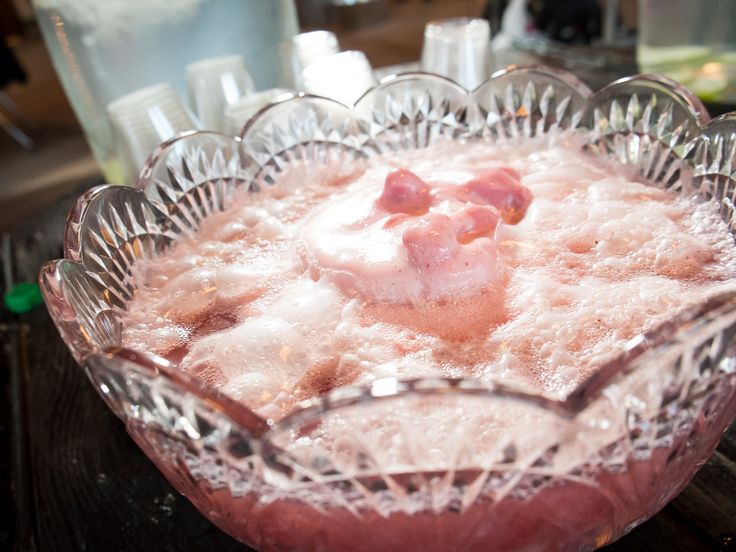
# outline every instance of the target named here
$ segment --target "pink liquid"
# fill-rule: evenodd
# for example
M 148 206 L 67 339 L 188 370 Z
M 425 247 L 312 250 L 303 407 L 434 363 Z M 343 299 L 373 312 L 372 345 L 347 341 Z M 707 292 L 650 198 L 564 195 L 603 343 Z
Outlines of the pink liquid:
M 159 437 L 146 429 L 130 432 L 173 485 L 186 495 L 213 523 L 232 536 L 262 552 L 291 552 L 342 551 L 359 552 L 420 550 L 430 552 L 543 551 L 547 552 L 592 550 L 612 542 L 658 511 L 685 487 L 696 471 L 713 451 L 724 429 L 736 414 L 733 389 L 723 402 L 732 406 L 697 421 L 690 436 L 682 436 L 669 447 L 656 449 L 646 461 L 629 460 L 617 471 L 598 470 L 592 481 L 581 483 L 552 477 L 529 499 L 480 497 L 466 509 L 448 508 L 438 512 L 396 513 L 385 516 L 369 509 L 359 515 L 339 507 L 318 509 L 296 498 L 264 502 L 257 493 L 236 497 L 226 488 L 214 488 L 203 481 L 195 482 L 185 477 L 150 446 Z
M 280 419 L 296 402 L 345 384 L 366 384 L 382 377 L 474 377 L 489 384 L 500 381 L 554 398 L 563 397 L 598 366 L 615 355 L 629 339 L 726 286 L 736 267 L 736 250 L 713 205 L 700 204 L 633 181 L 581 154 L 578 136 L 515 145 L 455 144 L 375 160 L 346 177 L 323 174 L 305 181 L 300 170 L 288 175 L 275 187 L 240 197 L 228 211 L 207 218 L 195 239 L 184 240 L 156 262 L 138 267 L 138 292 L 125 320 L 124 345 L 164 355 L 268 418 Z
M 715 207 L 631 181 L 627 176 L 580 153 L 580 137 L 568 135 L 516 144 L 450 144 L 372 161 L 346 176 L 293 171 L 274 188 L 240 196 L 228 211 L 208 218 L 196 238 L 183 240 L 160 259 L 137 267 L 138 291 L 125 320 L 124 345 L 162 354 L 267 418 L 281 420 L 299 401 L 347 384 L 365 385 L 384 377 L 473 377 L 487 384 L 502 383 L 553 398 L 563 398 L 602 363 L 616 356 L 629 339 L 730 285 L 736 264 L 736 248 Z M 482 496 L 461 510 L 445 503 L 439 511 L 378 513 L 370 508 L 358 516 L 336 503 L 316 508 L 306 500 L 253 492 L 234 499 L 230 491 L 184 480 L 143 443 L 164 473 L 223 529 L 260 550 L 576 550 L 600 546 L 619 536 L 633 523 L 656 512 L 693 475 L 694 463 L 707 457 L 734 411 L 709 419 L 702 441 L 675 458 L 670 455 L 688 436 L 655 451 L 650 459 L 630 460 L 616 472 L 591 465 L 586 483 L 550 477 L 530 498 Z M 446 442 L 456 426 L 478 428 L 478 443 L 491 443 L 510 433 L 521 450 L 556 442 L 556 426 L 542 424 L 522 408 L 508 407 L 488 412 L 403 411 L 347 423 L 338 416 L 322 422 L 320 432 L 279 446 L 334 448 L 353 432 L 369 442 L 387 473 L 399 474 L 408 461 L 391 439 L 393 421 L 407 419 L 416 435 L 431 436 L 415 451 L 425 472 L 445 470 L 440 460 L 433 466 L 429 441 Z M 612 390 L 609 429 L 580 438 L 591 451 L 607 447 L 627 431 L 622 405 L 626 390 Z

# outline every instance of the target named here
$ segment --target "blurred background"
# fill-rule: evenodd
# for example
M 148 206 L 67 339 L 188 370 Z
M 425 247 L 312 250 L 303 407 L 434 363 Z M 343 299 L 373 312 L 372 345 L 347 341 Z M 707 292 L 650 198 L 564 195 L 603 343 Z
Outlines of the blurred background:
M 731 105 L 736 64 L 736 30 L 731 30 L 736 0 L 444 0 L 126 0 L 0 0 L 0 232 L 64 194 L 104 182 L 132 185 L 145 158 L 155 145 L 179 130 L 211 128 L 235 134 L 253 112 L 282 93 L 301 90 L 330 95 L 348 104 L 365 88 L 388 73 L 424 68 L 445 73 L 470 89 L 495 70 L 514 63 L 543 63 L 568 68 L 595 89 L 621 76 L 641 71 L 664 73 L 688 85 L 719 111 Z M 446 56 L 467 47 L 475 62 L 483 58 L 477 74 L 456 74 Z M 314 63 L 332 53 L 349 52 L 326 63 Z M 483 25 L 459 21 L 453 18 L 478 18 Z M 432 26 L 428 22 L 455 20 L 455 24 Z M 320 29 L 328 33 L 298 34 Z M 453 42 L 462 33 L 464 44 Z

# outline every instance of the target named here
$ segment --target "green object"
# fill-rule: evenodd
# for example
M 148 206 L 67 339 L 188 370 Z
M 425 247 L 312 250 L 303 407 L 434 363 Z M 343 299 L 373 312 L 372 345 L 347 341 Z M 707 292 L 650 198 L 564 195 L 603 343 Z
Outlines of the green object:
M 4 296 L 4 302 L 6 307 L 12 312 L 16 314 L 26 313 L 32 310 L 43 302 L 43 300 L 39 285 L 33 282 L 24 282 L 16 285 L 7 293 Z

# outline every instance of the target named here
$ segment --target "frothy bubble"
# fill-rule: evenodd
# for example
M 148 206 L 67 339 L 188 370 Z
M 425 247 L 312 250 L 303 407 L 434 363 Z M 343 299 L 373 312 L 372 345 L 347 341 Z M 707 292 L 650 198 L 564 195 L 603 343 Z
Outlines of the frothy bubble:
M 125 317 L 123 344 L 167 356 L 267 418 L 282 418 L 298 401 L 346 384 L 368 384 L 382 377 L 474 377 L 487 384 L 500 381 L 551 397 L 562 397 L 622 349 L 626 341 L 727 285 L 736 271 L 736 248 L 714 204 L 674 195 L 630 180 L 627 175 L 582 154 L 580 138 L 572 135 L 549 141 L 533 140 L 517 143 L 448 143 L 425 150 L 378 157 L 353 174 L 312 171 L 306 181 L 298 173 L 260 194 L 244 193 L 228 211 L 206 218 L 197 237 L 182 241 L 157 260 L 139 263 L 135 275 L 138 291 Z M 516 215 L 503 217 L 504 208 Z

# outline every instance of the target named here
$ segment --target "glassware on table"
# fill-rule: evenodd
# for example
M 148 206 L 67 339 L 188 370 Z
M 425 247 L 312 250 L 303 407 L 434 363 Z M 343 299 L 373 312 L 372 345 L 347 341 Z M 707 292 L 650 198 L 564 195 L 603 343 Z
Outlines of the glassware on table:
M 105 186 L 86 192 L 68 218 L 64 259 L 44 265 L 40 278 L 46 304 L 64 340 L 108 405 L 126 424 L 126 429 L 174 486 L 222 530 L 259 550 L 464 551 L 551 549 L 588 550 L 608 544 L 662 508 L 682 488 L 713 451 L 722 432 L 736 414 L 736 296 L 729 292 L 672 318 L 636 339 L 562 401 L 549 400 L 514 389 L 481 387 L 471 379 L 378 380 L 368 387 L 343 387 L 302 404 L 279 422 L 270 422 L 155 354 L 121 349 L 121 315 L 135 290 L 130 270 L 137 257 L 154 258 L 197 229 L 203 218 L 226 210 L 238 188 L 255 193 L 293 167 L 327 162 L 348 164 L 386 152 L 416 149 L 448 139 L 503 140 L 541 136 L 577 128 L 588 133 L 586 151 L 624 165 L 650 185 L 678 193 L 720 199 L 723 223 L 736 236 L 736 209 L 730 200 L 736 188 L 736 114 L 711 120 L 699 100 L 671 80 L 641 75 L 612 83 L 594 94 L 570 73 L 533 66 L 502 71 L 471 93 L 439 76 L 411 74 L 388 79 L 362 97 L 352 110 L 331 100 L 302 96 L 280 102 L 252 118 L 239 139 L 212 132 L 198 132 L 164 143 L 147 161 L 137 190 Z M 536 439 L 521 439 L 516 431 L 467 423 L 462 415 L 486 411 L 503 412 L 509 405 L 534 422 Z M 431 434 L 416 432 L 416 410 L 457 414 Z M 390 448 L 370 429 L 375 422 L 389 425 Z M 351 429 L 351 437 L 333 442 L 330 431 L 338 423 Z M 388 450 L 404 452 L 396 459 Z
M 203 128 L 211 130 L 223 131 L 225 124 L 224 113 L 227 108 L 255 91 L 255 84 L 246 66 L 243 56 L 238 55 L 204 59 L 186 66 L 186 74 L 189 100 Z
M 736 28 L 733 24 L 736 13 L 736 0 L 703 0 L 699 2 L 684 0 L 640 0 L 639 5 L 639 18 L 637 60 L 641 71 L 662 74 L 681 82 L 705 101 L 731 103 L 736 102 Z
M 32 0 L 40 27 L 59 78 L 85 133 L 93 153 L 107 181 L 115 184 L 134 183 L 125 178 L 119 153 L 116 149 L 111 122 L 107 116 L 106 105 L 136 90 L 162 82 L 168 83 L 184 99 L 188 91 L 184 66 L 204 58 L 234 55 L 243 55 L 258 88 L 280 86 L 281 74 L 278 45 L 298 32 L 294 0 L 130 0 L 122 1 L 78 0 Z
M 338 53 L 340 49 L 336 35 L 332 31 L 318 30 L 299 34 L 280 44 L 280 49 L 284 73 L 284 84 L 296 90 L 303 90 L 302 72 L 308 66 L 320 59 Z
M 375 84 L 375 79 L 371 65 L 363 52 L 357 51 L 344 51 L 320 59 L 311 64 L 302 71 L 302 78 L 304 91 L 317 95 L 334 99 L 346 105 L 351 106 L 370 88 Z
M 490 27 L 487 20 L 471 18 L 456 18 L 429 22 L 425 28 L 421 59 L 422 70 L 448 77 L 469 90 L 473 90 L 490 76 L 491 70 Z

